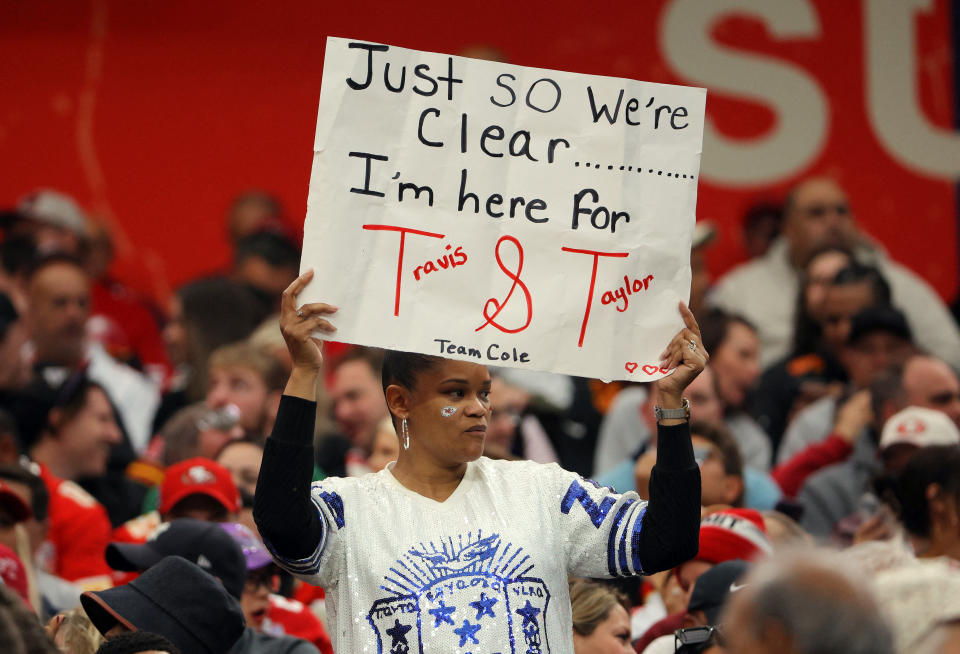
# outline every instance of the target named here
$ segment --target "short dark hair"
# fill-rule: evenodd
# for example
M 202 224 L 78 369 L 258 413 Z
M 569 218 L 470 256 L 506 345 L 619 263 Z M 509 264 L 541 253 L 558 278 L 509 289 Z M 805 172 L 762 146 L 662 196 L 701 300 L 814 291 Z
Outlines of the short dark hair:
M 36 246 L 31 238 L 25 235 L 6 236 L 0 244 L 0 265 L 9 275 L 15 275 L 29 271 L 37 256 Z
M 92 390 L 99 390 L 109 399 L 109 395 L 101 384 L 89 378 L 83 373 L 74 373 L 65 380 L 57 390 L 52 408 L 59 409 L 63 414 L 66 420 L 71 420 L 84 408 Z M 52 427 L 48 418 L 48 427 Z
M 892 296 L 889 284 L 880 271 L 874 267 L 854 262 L 838 271 L 831 282 L 831 286 L 839 286 L 855 284 L 868 284 L 873 296 L 873 304 L 878 305 L 890 304 Z
M 440 357 L 416 353 L 391 350 L 386 350 L 383 357 L 381 379 L 384 393 L 389 385 L 395 384 L 411 390 L 416 387 L 417 378 L 423 373 L 434 368 L 444 360 Z
M 383 366 L 385 358 L 385 351 L 379 348 L 360 346 L 352 346 L 338 358 L 333 365 L 333 370 L 335 371 L 344 364 L 351 362 L 362 361 L 368 365 L 374 376 L 381 376 Z
M 19 482 L 29 487 L 31 491 L 31 508 L 34 518 L 40 523 L 48 518 L 49 494 L 43 480 L 36 474 L 18 464 L 0 464 L 0 480 Z
M 693 421 L 690 425 L 690 432 L 692 436 L 698 436 L 710 442 L 717 447 L 721 455 L 725 474 L 743 478 L 743 460 L 738 443 L 723 424 L 709 421 Z M 740 494 L 733 501 L 734 506 L 742 506 L 744 490 L 742 488 Z
M 929 536 L 931 528 L 928 499 L 926 493 L 928 486 L 936 483 L 945 492 L 960 500 L 960 446 L 956 445 L 923 447 L 913 454 L 898 477 L 895 492 L 900 518 L 907 532 L 913 535 L 923 537 Z
M 772 202 L 761 202 L 748 207 L 744 214 L 742 224 L 744 233 L 753 228 L 758 224 L 766 220 L 772 221 L 776 225 L 778 233 L 783 219 L 783 206 Z
M 95 654 L 137 654 L 148 651 L 163 651 L 172 654 L 180 654 L 180 650 L 166 638 L 154 633 L 137 631 L 117 635 L 103 642 Z
M 237 244 L 234 261 L 238 264 L 250 257 L 262 258 L 272 267 L 287 267 L 298 268 L 300 260 L 300 251 L 296 244 L 285 236 L 273 231 L 261 231 L 242 238 Z
M 187 390 L 188 400 L 195 401 L 203 398 L 206 390 L 207 366 L 209 355 L 220 346 L 246 339 L 270 314 L 252 290 L 223 277 L 209 277 L 191 282 L 179 288 L 176 294 L 182 305 L 183 319 L 188 339 L 187 356 L 191 371 Z
M 70 254 L 57 251 L 34 258 L 29 264 L 26 269 L 28 278 L 31 279 L 44 269 L 50 266 L 61 264 L 71 265 L 80 271 L 86 276 L 87 274 L 80 259 Z
M 723 424 L 707 421 L 693 421 L 690 426 L 690 431 L 692 435 L 701 437 L 715 445 L 723 456 L 725 473 L 729 475 L 743 476 L 743 462 L 739 447 L 735 439 Z
M 736 314 L 728 313 L 718 309 L 712 309 L 699 322 L 703 345 L 708 352 L 713 354 L 726 339 L 731 325 L 740 324 L 756 334 L 756 327 L 745 318 Z

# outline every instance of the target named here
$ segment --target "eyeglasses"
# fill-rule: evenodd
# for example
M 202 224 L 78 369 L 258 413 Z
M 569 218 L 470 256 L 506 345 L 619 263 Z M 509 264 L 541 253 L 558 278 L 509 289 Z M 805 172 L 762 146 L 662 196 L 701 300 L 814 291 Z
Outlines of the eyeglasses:
M 702 626 L 683 628 L 674 632 L 675 638 L 675 652 L 701 652 L 707 645 L 716 644 L 722 644 L 721 639 L 722 634 L 720 625 L 714 626 Z M 680 649 L 686 646 L 691 646 L 684 649 Z
M 717 452 L 712 448 L 694 446 L 693 451 L 696 462 L 698 466 L 702 466 L 707 461 L 716 456 Z
M 256 592 L 261 586 L 266 588 L 270 592 L 275 593 L 279 590 L 280 584 L 280 576 L 274 571 L 268 569 L 273 566 L 267 566 L 267 570 L 255 570 L 248 572 L 247 578 L 245 584 L 245 591 L 250 592 Z

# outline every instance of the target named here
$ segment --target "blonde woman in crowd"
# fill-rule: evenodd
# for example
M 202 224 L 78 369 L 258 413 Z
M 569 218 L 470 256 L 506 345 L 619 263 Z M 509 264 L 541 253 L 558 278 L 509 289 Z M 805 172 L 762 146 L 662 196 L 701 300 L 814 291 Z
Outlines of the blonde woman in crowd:
M 634 651 L 631 646 L 631 634 L 628 601 L 622 593 L 612 586 L 591 580 L 577 578 L 570 581 L 570 593 L 573 621 L 574 654 L 630 654 Z

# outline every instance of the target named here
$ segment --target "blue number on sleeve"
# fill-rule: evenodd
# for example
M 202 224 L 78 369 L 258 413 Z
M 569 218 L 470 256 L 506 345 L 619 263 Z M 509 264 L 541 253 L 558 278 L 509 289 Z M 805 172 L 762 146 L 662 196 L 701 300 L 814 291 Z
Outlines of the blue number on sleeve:
M 599 528 L 602 523 L 615 503 L 615 499 L 609 496 L 604 498 L 599 505 L 591 498 L 588 492 L 578 481 L 574 480 L 568 489 L 561 502 L 561 513 L 568 514 L 574 503 L 579 502 L 583 507 L 595 527 Z
M 344 510 L 344 505 L 341 497 L 335 492 L 328 492 L 324 491 L 319 493 L 320 498 L 323 500 L 333 515 L 336 525 L 338 529 L 344 527 L 345 523 Z

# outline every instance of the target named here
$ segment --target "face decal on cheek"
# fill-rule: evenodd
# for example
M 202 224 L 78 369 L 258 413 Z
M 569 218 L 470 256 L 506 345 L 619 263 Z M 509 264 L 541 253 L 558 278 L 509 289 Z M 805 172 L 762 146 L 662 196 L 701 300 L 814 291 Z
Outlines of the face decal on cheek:
M 445 418 L 449 418 L 454 416 L 457 411 L 457 407 L 451 406 L 446 406 L 441 409 L 441 416 Z

